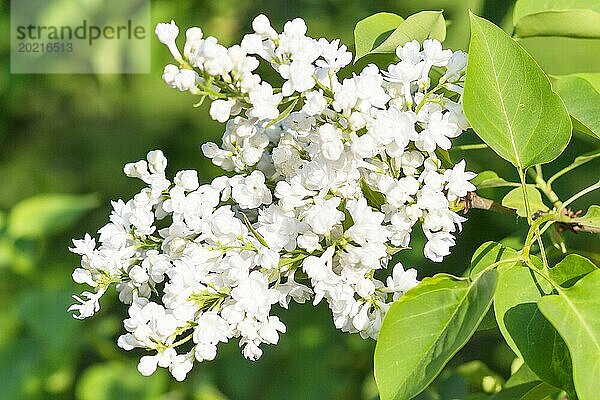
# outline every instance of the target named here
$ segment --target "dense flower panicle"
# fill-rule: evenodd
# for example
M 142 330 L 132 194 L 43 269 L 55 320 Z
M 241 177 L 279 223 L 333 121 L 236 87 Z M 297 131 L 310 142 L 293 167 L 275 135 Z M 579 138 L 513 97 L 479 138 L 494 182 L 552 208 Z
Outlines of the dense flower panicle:
M 125 165 L 125 175 L 142 180 L 147 186 L 129 201 L 114 201 L 109 223 L 100 229 L 98 242 L 88 235 L 74 242 L 73 251 L 81 256 L 81 266 L 73 272 L 74 281 L 92 286 L 93 292 L 85 291 L 71 308 L 77 318 L 88 318 L 99 310 L 99 299 L 113 283 L 122 302 L 129 305 L 128 318 L 123 321 L 125 332 L 117 341 L 125 351 L 140 347 L 152 353 L 140 359 L 139 372 L 149 376 L 159 367 L 168 368 L 176 379 L 183 380 L 195 361 L 213 360 L 220 344 L 236 338 L 245 357 L 254 361 L 262 356 L 261 344 L 276 344 L 287 327 L 271 312 L 275 304 L 288 309 L 290 302 L 328 303 L 336 328 L 376 339 L 390 304 L 419 283 L 416 270 L 399 264 L 388 267 L 393 255 L 410 246 L 412 234 L 418 225 L 425 236 L 424 257 L 439 263 L 448 255 L 464 220 L 454 210 L 457 201 L 476 188 L 468 181 L 476 175 L 466 171 L 464 161 L 447 168 L 440 157 L 468 126 L 461 109 L 462 84 L 467 61 L 466 53 L 444 50 L 436 40 L 412 41 L 397 49 L 398 62 L 381 71 L 373 64 L 341 81 L 336 73 L 351 62 L 352 56 L 340 42 L 308 37 L 305 22 L 299 18 L 286 23 L 282 33 L 277 33 L 263 14 L 252 23 L 254 33 L 245 36 L 239 45 L 224 47 L 213 37 L 204 38 L 201 28 L 189 28 L 182 56 L 175 43 L 179 30 L 174 22 L 156 26 L 157 38 L 168 47 L 179 65 L 166 65 L 163 78 L 168 86 L 211 100 L 210 117 L 226 124 L 221 146 L 208 142 L 201 147 L 205 156 L 234 176 L 222 176 L 202 186 L 195 171 L 178 171 L 171 182 L 166 175 L 167 160 L 159 149 L 148 153 L 147 159 Z M 254 72 L 261 59 L 271 65 L 284 81 L 282 88 L 274 88 Z M 435 68 L 438 81 L 429 77 Z

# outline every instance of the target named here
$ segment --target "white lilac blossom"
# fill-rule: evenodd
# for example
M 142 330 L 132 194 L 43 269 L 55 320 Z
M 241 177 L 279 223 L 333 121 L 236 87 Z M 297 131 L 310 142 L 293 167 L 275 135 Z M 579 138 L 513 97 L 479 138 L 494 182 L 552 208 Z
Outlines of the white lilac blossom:
M 81 265 L 73 272 L 74 281 L 90 286 L 70 309 L 78 319 L 90 317 L 100 309 L 100 297 L 114 284 L 122 302 L 130 307 L 118 345 L 126 351 L 141 347 L 150 353 L 141 358 L 137 369 L 149 376 L 159 367 L 168 369 L 176 379 L 183 380 L 195 362 L 214 360 L 220 343 L 237 340 L 244 356 L 252 361 L 261 357 L 263 344 L 276 344 L 287 326 L 272 314 L 275 304 L 287 309 L 291 302 L 328 302 L 336 328 L 376 339 L 390 304 L 419 283 L 415 268 L 405 269 L 399 261 L 410 246 L 413 233 L 425 236 L 424 257 L 439 263 L 448 255 L 464 220 L 455 212 L 460 199 L 476 188 L 468 181 L 476 175 L 466 171 L 464 160 L 446 169 L 438 156 L 451 147 L 452 140 L 467 128 L 461 102 L 466 53 L 444 50 L 438 41 L 409 42 L 395 51 L 400 60 L 382 70 L 372 64 L 341 82 L 336 73 L 351 62 L 352 56 L 340 42 L 308 37 L 306 24 L 300 18 L 286 23 L 282 33 L 275 32 L 266 16 L 260 14 L 252 24 L 255 32 L 245 36 L 240 45 L 224 47 L 213 37 L 204 38 L 201 28 L 188 28 L 182 57 L 174 42 L 180 30 L 174 23 L 157 25 L 158 40 L 167 45 L 178 65 L 166 65 L 163 77 L 168 86 L 210 100 L 210 117 L 226 124 L 222 145 L 204 143 L 202 153 L 233 176 L 220 176 L 208 184 L 200 184 L 197 171 L 177 171 L 172 182 L 166 177 L 167 160 L 160 150 L 148 152 L 147 159 L 125 165 L 125 175 L 142 180 L 146 186 L 129 201 L 115 200 L 109 223 L 100 229 L 98 241 L 87 234 L 70 249 L 81 256 Z M 283 88 L 275 88 L 255 72 L 260 59 L 270 64 L 283 80 Z M 432 83 L 429 74 L 433 68 L 441 79 Z M 291 105 L 291 112 L 280 114 Z

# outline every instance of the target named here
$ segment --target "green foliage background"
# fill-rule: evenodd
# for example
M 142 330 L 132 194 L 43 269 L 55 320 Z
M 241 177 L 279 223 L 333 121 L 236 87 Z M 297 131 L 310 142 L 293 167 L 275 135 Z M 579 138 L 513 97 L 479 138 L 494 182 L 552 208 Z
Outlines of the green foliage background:
M 205 182 L 220 172 L 203 158 L 198 146 L 209 139 L 219 142 L 223 127 L 208 118 L 207 103 L 199 109 L 192 108 L 194 98 L 166 88 L 161 79 L 162 67 L 170 61 L 168 52 L 155 40 L 152 46 L 152 73 L 145 75 L 10 75 L 9 69 L 9 3 L 5 0 L 0 5 L 0 211 L 0 399 L 73 399 L 90 400 L 123 399 L 199 400 L 238 399 L 373 399 L 377 394 L 372 374 L 373 343 L 335 330 L 327 306 L 296 305 L 279 315 L 289 328 L 278 346 L 266 347 L 263 358 L 254 364 L 243 359 L 235 342 L 223 347 L 216 361 L 196 366 L 185 383 L 176 383 L 162 371 L 149 378 L 140 377 L 135 368 L 139 353 L 126 353 L 115 347 L 125 309 L 111 296 L 106 296 L 98 317 L 82 322 L 73 320 L 66 311 L 71 302 L 70 295 L 81 290 L 71 282 L 70 274 L 79 260 L 67 251 L 71 238 L 93 232 L 107 221 L 110 199 L 128 198 L 140 188 L 137 182 L 122 176 L 123 163 L 140 159 L 151 149 L 161 148 L 170 160 L 169 172 L 196 167 Z M 469 34 L 468 9 L 504 27 L 510 27 L 511 1 L 496 0 L 358 1 L 336 0 L 184 0 L 180 1 L 152 0 L 152 24 L 174 18 L 182 29 L 195 24 L 227 45 L 236 42 L 249 28 L 254 15 L 265 12 L 279 30 L 285 20 L 300 16 L 306 19 L 311 36 L 339 37 L 351 47 L 354 23 L 375 12 L 388 11 L 404 16 L 423 10 L 444 9 L 445 18 L 451 21 L 445 47 L 467 50 Z M 427 392 L 419 398 L 462 398 L 485 387 L 485 376 L 498 380 L 508 376 L 514 356 L 496 329 L 478 332 L 436 382 L 440 397 Z M 403 264 L 417 266 L 420 278 L 440 271 L 463 274 L 475 249 L 486 239 L 515 244 L 517 220 L 473 210 L 453 252 L 442 264 L 431 264 L 419 255 L 422 243 L 416 242 L 416 250 L 399 255 Z M 5 231 L 5 214 L 25 198 L 46 193 L 95 194 L 81 198 L 80 211 L 91 210 L 68 226 L 47 225 L 40 234 L 11 238 Z M 600 72 L 600 40 L 544 38 L 520 40 L 549 74 Z M 475 171 L 494 170 L 504 177 L 517 179 L 511 166 L 488 150 L 468 154 L 468 168 Z M 556 190 L 564 197 L 594 182 L 598 175 L 598 163 L 590 163 L 579 170 L 577 179 L 565 180 Z M 549 167 L 550 174 L 598 142 L 577 133 L 560 161 Z M 600 247 L 595 238 L 568 235 L 569 245 L 598 263 Z M 32 213 L 25 213 L 18 222 L 28 226 L 40 222 Z M 69 0 L 53 0 L 47 7 L 69 7 Z M 478 142 L 469 131 L 459 141 L 464 144 Z M 598 195 L 587 197 L 582 204 L 598 203 Z M 491 197 L 500 198 L 500 189 L 488 189 Z M 377 58 L 366 58 L 357 64 L 356 69 Z M 62 197 L 66 206 L 74 198 Z

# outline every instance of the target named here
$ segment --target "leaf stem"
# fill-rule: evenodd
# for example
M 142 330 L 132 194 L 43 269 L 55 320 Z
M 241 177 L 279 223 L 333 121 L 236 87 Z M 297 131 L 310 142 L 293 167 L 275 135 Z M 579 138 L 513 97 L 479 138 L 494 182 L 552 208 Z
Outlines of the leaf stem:
M 550 284 L 557 292 L 562 293 L 563 291 L 562 287 L 555 282 L 548 276 L 544 270 L 541 270 L 534 265 L 534 264 L 527 260 L 526 264 L 528 268 L 536 274 L 540 276 Z
M 479 144 L 471 144 L 455 146 L 449 149 L 448 151 L 462 151 L 475 150 L 486 149 L 490 147 L 487 144 L 483 143 Z
M 534 171 L 531 169 L 528 170 L 529 175 L 534 179 L 536 186 L 548 199 L 553 205 L 557 209 L 562 207 L 562 202 L 550 186 L 543 178 L 542 170 L 540 165 L 536 165 L 536 170 Z
M 560 208 L 560 210 L 564 209 L 566 207 L 572 203 L 572 202 L 589 193 L 600 188 L 600 179 L 598 182 L 580 191 L 564 202 Z
M 549 268 L 548 260 L 547 259 L 543 242 L 539 227 L 541 223 L 539 220 L 543 220 L 543 217 L 533 222 L 527 191 L 526 178 L 523 170 L 519 169 L 519 176 L 521 183 L 528 223 L 530 227 L 525 245 L 523 249 L 523 254 L 526 260 L 529 260 L 529 255 L 532 244 L 532 238 L 531 231 L 535 232 L 536 240 L 538 241 L 540 253 L 542 258 L 543 264 L 545 268 Z M 543 180 L 540 173 L 535 175 Z M 553 218 L 555 216 L 549 215 Z
M 551 177 L 547 181 L 548 187 L 551 187 L 555 180 L 556 180 L 565 174 L 591 161 L 600 156 L 600 152 L 591 153 L 585 154 L 581 157 L 577 157 L 573 163 L 568 166 L 557 172 Z
M 546 260 L 545 253 L 543 250 L 543 244 L 540 239 L 541 234 L 539 228 L 543 223 L 551 221 L 554 222 L 556 218 L 555 214 L 549 214 L 544 216 L 533 221 L 528 232 L 522 251 L 523 258 L 528 261 L 531 248 L 533 244 L 533 240 L 534 234 L 540 245 L 540 251 L 542 255 L 542 259 Z M 547 267 L 547 261 L 543 264 Z

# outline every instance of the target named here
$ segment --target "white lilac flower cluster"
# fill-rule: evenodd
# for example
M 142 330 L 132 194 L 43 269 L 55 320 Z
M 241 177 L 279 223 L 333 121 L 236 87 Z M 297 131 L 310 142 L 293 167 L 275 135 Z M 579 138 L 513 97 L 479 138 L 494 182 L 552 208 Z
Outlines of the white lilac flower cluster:
M 183 380 L 195 361 L 214 360 L 218 344 L 236 338 L 245 357 L 254 361 L 262 355 L 261 344 L 275 344 L 287 327 L 271 312 L 275 303 L 286 309 L 292 300 L 299 303 L 312 299 L 315 305 L 324 299 L 330 307 L 336 328 L 376 339 L 389 305 L 418 283 L 416 269 L 405 270 L 400 263 L 388 269 L 393 254 L 409 247 L 414 226 L 419 223 L 426 238 L 424 256 L 438 263 L 449 253 L 464 219 L 453 211 L 458 200 L 474 189 L 463 160 L 451 168 L 443 168 L 440 155 L 451 147 L 451 140 L 468 127 L 461 108 L 462 83 L 467 60 L 465 52 L 444 50 L 438 40 L 410 41 L 395 51 L 400 61 L 381 71 L 372 64 L 340 82 L 337 72 L 351 62 L 352 56 L 340 42 L 306 37 L 307 27 L 301 18 L 286 23 L 282 33 L 277 33 L 262 14 L 253 21 L 254 33 L 246 35 L 239 46 L 224 47 L 213 37 L 204 38 L 200 28 L 188 28 L 182 56 L 175 42 L 179 29 L 173 22 L 156 26 L 157 38 L 167 45 L 179 65 L 167 65 L 162 76 L 168 86 L 211 100 L 210 117 L 227 124 L 221 147 L 213 143 L 203 144 L 203 153 L 217 165 L 235 175 L 218 177 L 209 184 L 200 185 L 196 170 L 179 171 L 171 182 L 165 175 L 167 161 L 160 150 L 148 152 L 148 159 L 125 165 L 125 175 L 141 179 L 147 186 L 130 201 L 115 201 L 109 223 L 99 230 L 99 245 L 88 234 L 70 250 L 82 256 L 81 266 L 73 274 L 74 281 L 91 286 L 71 309 L 77 318 L 91 317 L 99 308 L 99 299 L 113 283 L 121 301 L 130 307 L 118 345 L 126 351 L 141 347 L 151 353 L 142 357 L 137 368 L 146 376 L 160 367 L 168 368 L 176 379 Z M 282 88 L 274 88 L 255 73 L 260 58 L 267 61 L 284 80 Z

